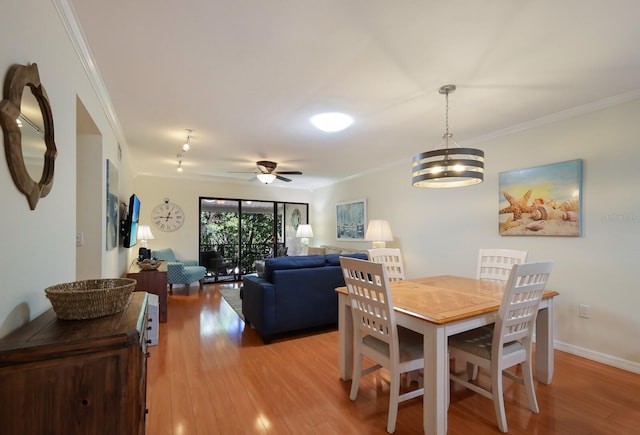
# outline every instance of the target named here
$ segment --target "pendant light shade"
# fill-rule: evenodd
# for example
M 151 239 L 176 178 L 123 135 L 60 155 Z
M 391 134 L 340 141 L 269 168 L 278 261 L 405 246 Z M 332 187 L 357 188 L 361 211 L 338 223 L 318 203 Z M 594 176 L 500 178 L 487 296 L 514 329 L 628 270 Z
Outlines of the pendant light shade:
M 484 164 L 484 151 L 476 149 L 460 147 L 456 142 L 452 140 L 452 135 L 449 131 L 448 118 L 448 95 L 456 90 L 455 85 L 446 85 L 440 88 L 439 92 L 445 95 L 446 101 L 446 129 L 443 137 L 443 141 L 438 149 L 418 154 L 413 157 L 412 172 L 412 184 L 417 187 L 442 188 L 468 186 L 483 182 Z M 455 147 L 450 148 L 448 143 L 453 143 Z

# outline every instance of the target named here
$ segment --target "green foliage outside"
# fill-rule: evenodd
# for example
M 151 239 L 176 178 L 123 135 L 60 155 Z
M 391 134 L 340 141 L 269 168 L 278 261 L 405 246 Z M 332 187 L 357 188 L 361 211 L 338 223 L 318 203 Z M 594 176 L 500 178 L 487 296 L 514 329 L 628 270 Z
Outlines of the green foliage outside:
M 239 266 L 243 274 L 254 272 L 253 262 L 257 259 L 262 259 L 268 256 L 273 247 L 274 218 L 273 214 L 266 214 L 258 213 L 254 214 L 244 213 L 241 220 L 242 230 L 241 239 L 239 240 L 240 223 L 238 214 L 231 212 L 222 212 L 202 211 L 200 218 L 200 251 L 216 250 L 226 259 L 241 259 Z M 242 257 L 240 258 L 239 244 L 242 250 Z

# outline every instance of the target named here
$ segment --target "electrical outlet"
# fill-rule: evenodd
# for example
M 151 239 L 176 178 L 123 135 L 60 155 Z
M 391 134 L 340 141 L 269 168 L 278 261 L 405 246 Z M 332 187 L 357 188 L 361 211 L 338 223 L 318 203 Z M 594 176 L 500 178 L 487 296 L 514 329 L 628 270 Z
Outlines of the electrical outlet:
M 589 319 L 591 316 L 590 306 L 589 305 L 581 304 L 579 306 L 579 317 Z
M 83 232 L 79 232 L 77 233 L 76 234 L 76 246 L 83 246 Z

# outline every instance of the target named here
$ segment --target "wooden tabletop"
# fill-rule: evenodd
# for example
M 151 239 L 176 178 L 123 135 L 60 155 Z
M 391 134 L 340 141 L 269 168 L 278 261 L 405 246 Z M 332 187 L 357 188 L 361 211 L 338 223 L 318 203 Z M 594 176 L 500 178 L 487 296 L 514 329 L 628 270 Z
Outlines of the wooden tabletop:
M 390 281 L 391 296 L 395 310 L 438 324 L 443 324 L 478 315 L 497 311 L 501 303 L 504 290 L 504 284 L 496 282 L 446 275 L 396 281 Z M 559 295 L 556 291 L 546 290 L 542 299 L 553 297 Z M 348 294 L 347 287 L 340 287 L 335 290 L 343 294 Z

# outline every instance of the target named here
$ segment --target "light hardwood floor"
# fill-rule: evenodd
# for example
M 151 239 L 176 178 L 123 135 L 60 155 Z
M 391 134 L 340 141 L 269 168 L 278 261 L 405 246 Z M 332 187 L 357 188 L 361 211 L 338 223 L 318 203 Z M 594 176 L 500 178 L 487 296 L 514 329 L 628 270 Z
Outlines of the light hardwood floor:
M 377 372 L 363 378 L 357 400 L 353 402 L 348 399 L 350 383 L 338 379 L 337 330 L 329 330 L 277 339 L 265 346 L 255 331 L 245 325 L 218 293 L 219 284 L 207 284 L 200 294 L 193 285 L 189 296 L 179 287 L 175 288 L 168 305 L 168 322 L 160 325 L 159 345 L 150 348 L 151 356 L 148 361 L 147 433 L 151 435 L 234 434 L 385 434 L 388 403 L 388 374 Z M 557 351 L 555 355 L 556 369 L 552 385 L 536 384 L 536 391 L 540 409 L 539 416 L 528 411 L 524 388 L 505 379 L 505 405 L 510 434 L 637 434 L 640 426 L 640 376 Z M 456 388 L 452 393 L 448 417 L 449 434 L 498 434 L 491 401 L 467 390 Z M 422 434 L 422 397 L 400 404 L 396 434 Z M 486 377 L 481 374 L 478 381 L 486 382 Z

